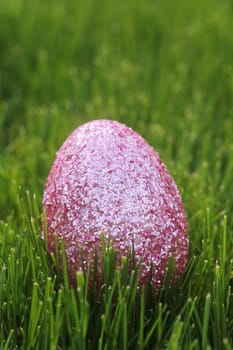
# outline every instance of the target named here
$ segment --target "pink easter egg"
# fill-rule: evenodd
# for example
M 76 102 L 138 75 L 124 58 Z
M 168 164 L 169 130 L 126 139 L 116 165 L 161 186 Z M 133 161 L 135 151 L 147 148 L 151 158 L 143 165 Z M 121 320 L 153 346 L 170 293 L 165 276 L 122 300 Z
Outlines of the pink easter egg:
M 138 134 L 130 128 L 116 121 L 106 120 L 94 120 L 79 127 L 67 138 L 57 153 L 46 183 L 43 199 L 43 207 L 46 211 L 48 236 L 48 248 L 50 253 L 55 253 L 54 234 L 56 234 L 59 244 L 64 240 L 67 258 L 68 272 L 71 284 L 75 284 L 76 272 L 83 269 L 93 262 L 96 250 L 101 258 L 101 240 L 100 235 L 103 231 L 106 241 L 110 237 L 113 249 L 117 252 L 119 264 L 121 257 L 127 256 L 132 249 L 132 241 L 134 246 L 134 255 L 136 264 L 141 264 L 139 287 L 145 285 L 149 279 L 156 290 L 163 286 L 165 273 L 169 258 L 174 257 L 177 276 L 181 276 L 187 263 L 189 243 L 188 227 L 182 202 L 177 186 L 159 156 L 149 144 Z

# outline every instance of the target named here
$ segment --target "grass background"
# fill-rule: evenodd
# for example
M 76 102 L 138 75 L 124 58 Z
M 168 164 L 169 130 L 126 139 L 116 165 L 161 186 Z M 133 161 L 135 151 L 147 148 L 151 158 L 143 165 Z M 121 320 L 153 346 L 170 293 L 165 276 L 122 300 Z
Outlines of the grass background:
M 233 188 L 233 5 L 231 0 L 184 1 L 132 0 L 121 2 L 116 0 L 44 1 L 10 0 L 6 2 L 0 0 L 0 319 L 0 349 L 189 349 L 232 349 L 233 344 L 233 202 L 232 198 Z M 40 239 L 40 217 L 43 188 L 56 151 L 71 131 L 85 121 L 98 118 L 110 118 L 124 122 L 142 135 L 159 153 L 178 185 L 182 196 L 190 229 L 190 257 L 189 264 L 180 285 L 172 290 L 163 289 L 151 304 L 145 296 L 135 296 L 135 278 L 126 275 L 127 285 L 116 275 L 110 282 L 106 276 L 106 285 L 100 302 L 88 298 L 85 279 L 79 275 L 81 289 L 76 292 L 70 289 L 65 278 L 54 274 Z M 107 253 L 103 268 L 107 277 L 111 267 L 112 255 Z

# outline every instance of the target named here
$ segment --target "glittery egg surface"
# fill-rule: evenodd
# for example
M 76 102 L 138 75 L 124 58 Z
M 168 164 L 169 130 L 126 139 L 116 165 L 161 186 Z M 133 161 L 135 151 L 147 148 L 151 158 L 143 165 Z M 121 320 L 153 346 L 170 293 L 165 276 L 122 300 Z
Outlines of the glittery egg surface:
M 136 262 L 141 264 L 139 286 L 146 284 L 149 278 L 154 288 L 158 289 L 162 287 L 169 257 L 173 256 L 178 276 L 182 275 L 187 262 L 189 241 L 188 234 L 188 227 L 180 195 L 175 183 L 159 156 L 140 135 L 125 125 L 115 121 L 107 120 L 94 120 L 79 127 L 69 136 L 58 151 L 46 183 L 43 199 L 43 207 L 46 211 L 48 236 L 48 248 L 50 253 L 55 251 L 54 234 L 56 234 L 59 242 L 63 239 L 65 244 L 70 282 L 75 281 L 76 272 L 93 262 L 96 250 L 101 256 L 101 231 L 106 239 L 111 238 L 113 248 L 120 257 L 126 256 L 132 249 L 133 241 L 134 257 Z

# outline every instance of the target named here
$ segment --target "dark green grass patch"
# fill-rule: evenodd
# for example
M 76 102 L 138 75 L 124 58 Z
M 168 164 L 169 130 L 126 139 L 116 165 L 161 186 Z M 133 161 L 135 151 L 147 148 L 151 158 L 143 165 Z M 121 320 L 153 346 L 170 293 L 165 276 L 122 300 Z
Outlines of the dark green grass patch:
M 40 228 L 41 217 L 37 205 L 37 198 L 26 193 L 19 201 L 22 211 L 21 216 L 24 223 L 24 229 L 18 231 L 17 237 L 5 224 L 1 223 L 1 268 L 0 281 L 1 329 L 1 347 L 6 349 L 15 347 L 31 349 L 62 349 L 66 348 L 75 349 L 129 349 L 133 348 L 142 349 L 162 348 L 177 349 L 181 347 L 190 348 L 205 348 L 211 345 L 215 348 L 230 348 L 231 337 L 233 328 L 232 270 L 232 262 L 228 258 L 228 252 L 232 243 L 228 235 L 227 221 L 225 216 L 218 232 L 220 237 L 215 259 L 210 257 L 210 250 L 213 257 L 211 242 L 207 236 L 202 242 L 202 250 L 199 255 L 194 255 L 192 245 L 190 259 L 182 280 L 170 289 L 168 284 L 160 291 L 149 295 L 143 287 L 140 293 L 137 289 L 138 270 L 130 269 L 127 258 L 122 260 L 121 270 L 115 268 L 115 253 L 102 242 L 103 256 L 102 261 L 103 281 L 100 289 L 93 281 L 91 291 L 89 283 L 90 271 L 77 273 L 77 289 L 73 289 L 68 282 L 65 253 L 63 248 L 62 272 L 56 264 L 57 258 L 52 259 L 48 256 L 45 242 L 41 239 Z M 207 235 L 213 228 L 209 221 L 209 213 L 207 213 L 206 224 L 203 228 Z M 10 241 L 13 235 L 17 238 L 17 242 Z

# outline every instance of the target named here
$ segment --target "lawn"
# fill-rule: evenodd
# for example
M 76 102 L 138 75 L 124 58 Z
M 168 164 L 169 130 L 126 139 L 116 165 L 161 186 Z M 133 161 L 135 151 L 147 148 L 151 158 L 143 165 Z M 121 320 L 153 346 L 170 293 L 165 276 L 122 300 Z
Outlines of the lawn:
M 122 2 L 115 0 L 69 0 L 28 1 L 24 0 L 0 1 L 0 349 L 140 349 L 233 349 L 233 98 L 233 4 L 231 0 L 177 0 L 129 0 Z M 79 287 L 77 291 L 70 287 L 67 278 L 65 257 L 63 261 L 63 273 L 55 270 L 41 238 L 41 204 L 45 182 L 57 150 L 69 134 L 83 122 L 101 118 L 109 118 L 125 123 L 139 133 L 155 148 L 179 187 L 189 225 L 190 248 L 188 265 L 181 280 L 172 289 L 167 285 L 156 293 L 137 293 L 137 271 L 127 269 L 127 260 L 119 273 L 114 267 L 114 252 L 102 246 L 104 283 L 99 297 L 95 288 L 89 295 L 87 285 L 87 275 L 77 274 Z

